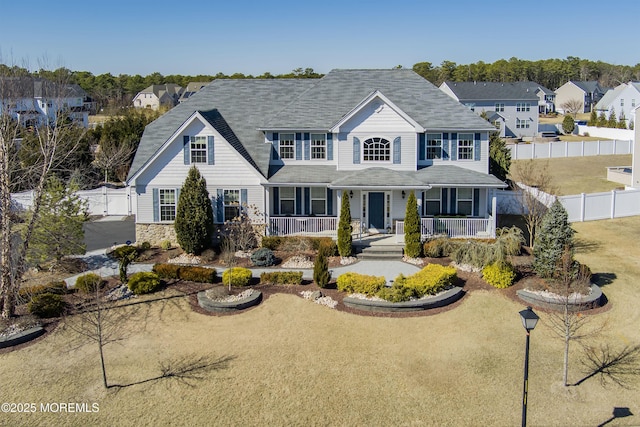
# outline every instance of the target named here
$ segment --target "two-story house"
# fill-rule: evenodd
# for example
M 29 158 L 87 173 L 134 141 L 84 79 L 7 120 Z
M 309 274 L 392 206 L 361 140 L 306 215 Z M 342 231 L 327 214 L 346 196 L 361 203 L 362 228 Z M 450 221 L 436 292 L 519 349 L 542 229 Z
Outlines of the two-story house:
M 493 125 L 500 130 L 500 137 L 521 138 L 532 138 L 538 133 L 538 115 L 540 98 L 536 92 L 540 85 L 530 86 L 522 82 L 503 83 L 497 82 L 460 82 L 444 81 L 439 89 L 477 114 L 485 113 Z
M 418 199 L 423 235 L 444 233 L 451 236 L 486 237 L 495 234 L 495 200 L 491 196 L 491 189 L 506 187 L 503 182 L 489 174 L 489 133 L 495 130 L 492 125 L 447 96 L 426 80 L 410 70 L 333 70 L 320 79 L 266 79 L 216 80 L 145 128 L 127 181 L 136 200 L 136 240 L 156 243 L 164 239 L 175 240 L 173 226 L 180 189 L 191 166 L 196 165 L 206 180 L 218 225 L 231 220 L 249 204 L 265 215 L 253 219 L 264 222 L 267 233 L 275 235 L 304 234 L 335 236 L 343 197 L 348 197 L 357 233 L 402 233 L 407 197 L 412 191 Z
M 52 123 L 61 116 L 74 122 L 83 127 L 87 128 L 89 110 L 85 105 L 85 101 L 88 97 L 85 91 L 78 84 L 58 84 L 45 79 L 26 77 L 3 77 L 2 82 L 4 99 L 0 100 L 0 114 L 6 113 L 26 126 L 36 126 L 48 123 Z
M 563 107 L 566 103 L 576 101 L 580 103 L 581 107 L 579 113 L 590 113 L 592 109 L 603 96 L 606 91 L 600 85 L 598 81 L 574 81 L 570 80 L 555 90 L 556 96 L 556 110 L 565 115 L 565 108 Z
M 132 101 L 135 108 L 148 108 L 153 110 L 157 110 L 161 107 L 171 108 L 176 105 L 177 105 L 183 91 L 182 87 L 176 84 L 164 84 L 162 85 L 151 85 L 135 95 Z
M 640 82 L 630 82 L 621 84 L 615 88 L 608 90 L 595 106 L 597 114 L 604 113 L 607 119 L 613 110 L 617 118 L 620 118 L 622 113 L 626 120 L 627 127 L 630 121 L 634 119 L 636 107 L 640 105 Z

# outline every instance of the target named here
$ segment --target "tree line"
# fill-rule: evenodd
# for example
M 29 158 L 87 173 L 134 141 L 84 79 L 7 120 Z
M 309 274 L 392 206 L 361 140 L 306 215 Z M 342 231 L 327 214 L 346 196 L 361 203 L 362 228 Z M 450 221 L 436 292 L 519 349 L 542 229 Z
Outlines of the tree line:
M 632 66 L 612 64 L 569 56 L 565 59 L 524 60 L 513 57 L 507 60 L 501 59 L 491 63 L 480 61 L 468 64 L 459 64 L 446 60 L 439 65 L 435 65 L 430 62 L 420 62 L 413 65 L 412 69 L 417 73 L 437 86 L 446 80 L 457 81 L 488 81 L 497 82 L 534 81 L 550 89 L 554 90 L 569 80 L 598 80 L 603 87 L 612 87 L 631 80 L 640 80 L 640 63 Z M 11 69 L 11 74 L 46 78 L 55 81 L 66 81 L 80 85 L 101 107 L 117 107 L 129 105 L 135 95 L 148 86 L 173 83 L 186 87 L 189 82 L 206 82 L 218 79 L 264 79 L 287 78 L 319 78 L 324 75 L 316 72 L 311 68 L 297 68 L 288 73 L 275 75 L 268 72 L 258 75 L 238 73 L 228 74 L 221 73 L 213 74 L 183 75 L 177 74 L 165 75 L 155 72 L 145 76 L 124 74 L 115 76 L 110 73 L 95 75 L 87 71 L 73 71 L 63 67 L 55 70 L 40 70 L 33 73 L 24 68 L 0 64 L 0 74 L 7 74 L 6 70 Z

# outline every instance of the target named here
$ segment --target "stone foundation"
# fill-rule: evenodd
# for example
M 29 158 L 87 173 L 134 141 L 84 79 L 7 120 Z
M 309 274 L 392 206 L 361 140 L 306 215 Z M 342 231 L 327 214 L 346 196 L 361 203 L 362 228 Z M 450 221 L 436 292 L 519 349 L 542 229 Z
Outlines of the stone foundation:
M 153 246 L 160 246 L 163 241 L 169 240 L 174 248 L 177 244 L 175 229 L 173 224 L 164 224 L 152 223 L 150 224 L 136 223 L 136 243 L 148 242 Z

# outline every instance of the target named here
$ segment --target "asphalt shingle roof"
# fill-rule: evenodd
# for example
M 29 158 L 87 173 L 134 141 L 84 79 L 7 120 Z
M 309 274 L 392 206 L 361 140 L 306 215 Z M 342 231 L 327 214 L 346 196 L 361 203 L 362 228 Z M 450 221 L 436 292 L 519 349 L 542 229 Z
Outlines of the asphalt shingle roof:
M 271 154 L 271 145 L 264 142 L 264 134 L 260 129 L 328 130 L 376 90 L 380 92 L 418 123 L 426 129 L 494 130 L 490 124 L 439 90 L 429 82 L 411 70 L 396 69 L 392 70 L 334 70 L 320 79 L 240 79 L 216 80 L 189 98 L 188 102 L 180 104 L 146 127 L 128 177 L 135 175 L 178 128 L 196 111 L 202 112 L 210 123 L 224 135 L 232 138 L 228 141 L 263 175 L 269 177 L 269 166 Z
M 535 93 L 538 88 L 544 88 L 533 82 L 508 82 L 504 83 L 496 82 L 460 82 L 446 81 L 445 83 L 461 102 L 468 101 L 518 100 L 537 101 L 538 97 Z
M 600 87 L 598 81 L 574 81 L 572 80 L 570 81 L 585 92 L 590 94 L 595 92 L 596 90 L 601 88 Z

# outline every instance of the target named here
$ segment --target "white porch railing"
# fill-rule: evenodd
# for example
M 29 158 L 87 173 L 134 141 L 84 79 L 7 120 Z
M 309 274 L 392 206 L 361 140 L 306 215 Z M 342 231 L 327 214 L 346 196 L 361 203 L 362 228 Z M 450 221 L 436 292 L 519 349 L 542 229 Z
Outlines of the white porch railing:
M 421 218 L 421 234 L 424 239 L 435 235 L 446 235 L 451 238 L 495 238 L 494 217 L 487 218 Z M 404 241 L 404 221 L 396 221 L 396 238 L 398 242 Z
M 292 235 L 317 235 L 337 237 L 337 229 L 338 217 L 270 217 L 268 234 L 277 236 Z

